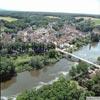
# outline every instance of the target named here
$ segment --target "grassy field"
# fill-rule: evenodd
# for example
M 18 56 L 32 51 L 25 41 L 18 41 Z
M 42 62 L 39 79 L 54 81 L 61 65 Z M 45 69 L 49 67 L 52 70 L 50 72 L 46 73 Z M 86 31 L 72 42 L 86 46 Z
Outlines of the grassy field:
M 59 19 L 59 17 L 53 16 L 46 16 L 47 18 L 54 19 Z
M 95 23 L 95 27 L 97 25 L 100 25 L 100 18 L 87 17 L 75 17 L 76 19 L 83 18 L 86 20 L 90 19 Z
M 0 19 L 5 20 L 11 22 L 12 21 L 16 21 L 17 19 L 16 18 L 8 17 L 4 17 L 0 16 Z
M 98 19 L 94 18 L 93 21 L 94 23 L 95 21 L 95 25 L 100 25 L 100 19 Z

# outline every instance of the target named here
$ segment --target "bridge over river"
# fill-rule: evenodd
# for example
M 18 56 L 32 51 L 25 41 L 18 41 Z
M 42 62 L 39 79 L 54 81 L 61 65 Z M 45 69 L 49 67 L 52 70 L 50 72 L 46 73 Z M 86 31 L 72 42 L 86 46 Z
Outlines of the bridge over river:
M 66 54 L 76 58 L 89 64 L 94 66 L 98 68 L 100 68 L 100 65 L 94 63 L 85 59 L 84 59 L 73 54 L 63 50 L 58 48 L 56 48 L 56 50 L 64 54 Z

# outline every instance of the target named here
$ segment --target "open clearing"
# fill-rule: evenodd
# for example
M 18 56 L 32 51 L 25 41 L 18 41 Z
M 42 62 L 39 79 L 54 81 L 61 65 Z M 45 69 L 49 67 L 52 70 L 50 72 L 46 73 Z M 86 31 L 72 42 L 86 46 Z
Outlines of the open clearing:
M 4 17 L 0 16 L 0 20 L 5 20 L 10 22 L 18 20 L 16 18 L 8 17 Z
M 93 22 L 95 22 L 95 25 L 100 25 L 100 19 L 95 18 L 94 17 Z
M 83 18 L 86 20 L 90 19 L 95 23 L 95 27 L 97 25 L 100 25 L 100 18 L 87 17 L 75 17 L 76 19 Z
M 47 18 L 54 19 L 59 19 L 59 17 L 53 16 L 46 16 Z

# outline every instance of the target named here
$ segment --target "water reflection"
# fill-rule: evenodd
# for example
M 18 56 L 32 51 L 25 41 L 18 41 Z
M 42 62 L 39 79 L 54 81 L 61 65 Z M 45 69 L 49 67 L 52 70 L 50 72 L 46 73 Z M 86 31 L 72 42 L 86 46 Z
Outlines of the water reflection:
M 96 64 L 97 60 L 97 59 L 100 55 L 100 42 L 97 43 L 97 42 L 93 43 L 92 43 L 88 45 L 81 48 L 80 50 L 73 53 L 74 54 L 80 57 L 90 61 L 93 62 L 95 62 Z
M 33 70 L 31 71 L 30 72 L 31 76 L 36 77 L 38 77 L 40 74 L 40 70 Z
M 16 82 L 16 77 L 13 77 L 12 79 L 5 82 L 2 82 L 1 85 L 0 89 L 2 90 L 6 89 Z
M 94 43 L 90 43 L 89 46 L 89 50 L 91 50 L 91 48 L 96 48 L 98 44 L 98 42 L 92 42 Z

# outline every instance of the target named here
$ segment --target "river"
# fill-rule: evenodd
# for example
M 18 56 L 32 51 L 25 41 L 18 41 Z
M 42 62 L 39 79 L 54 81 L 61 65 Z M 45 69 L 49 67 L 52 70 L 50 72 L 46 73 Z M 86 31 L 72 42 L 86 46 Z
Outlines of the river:
M 27 89 L 32 89 L 34 87 L 40 86 L 53 81 L 54 80 L 58 79 L 58 78 L 60 74 L 67 75 L 67 74 L 70 69 L 72 65 L 76 64 L 76 62 L 72 62 L 67 60 L 67 59 L 64 58 L 60 60 L 60 61 L 53 65 L 48 66 L 40 70 L 27 71 L 20 73 L 17 74 L 17 76 L 12 78 L 11 80 L 1 83 L 1 96 L 9 96 L 7 97 L 14 95 L 15 95 Z M 76 55 L 89 60 L 90 61 L 95 62 L 97 61 L 97 57 L 99 57 L 100 55 L 100 42 L 95 44 L 90 44 L 81 48 L 81 49 L 73 53 Z

